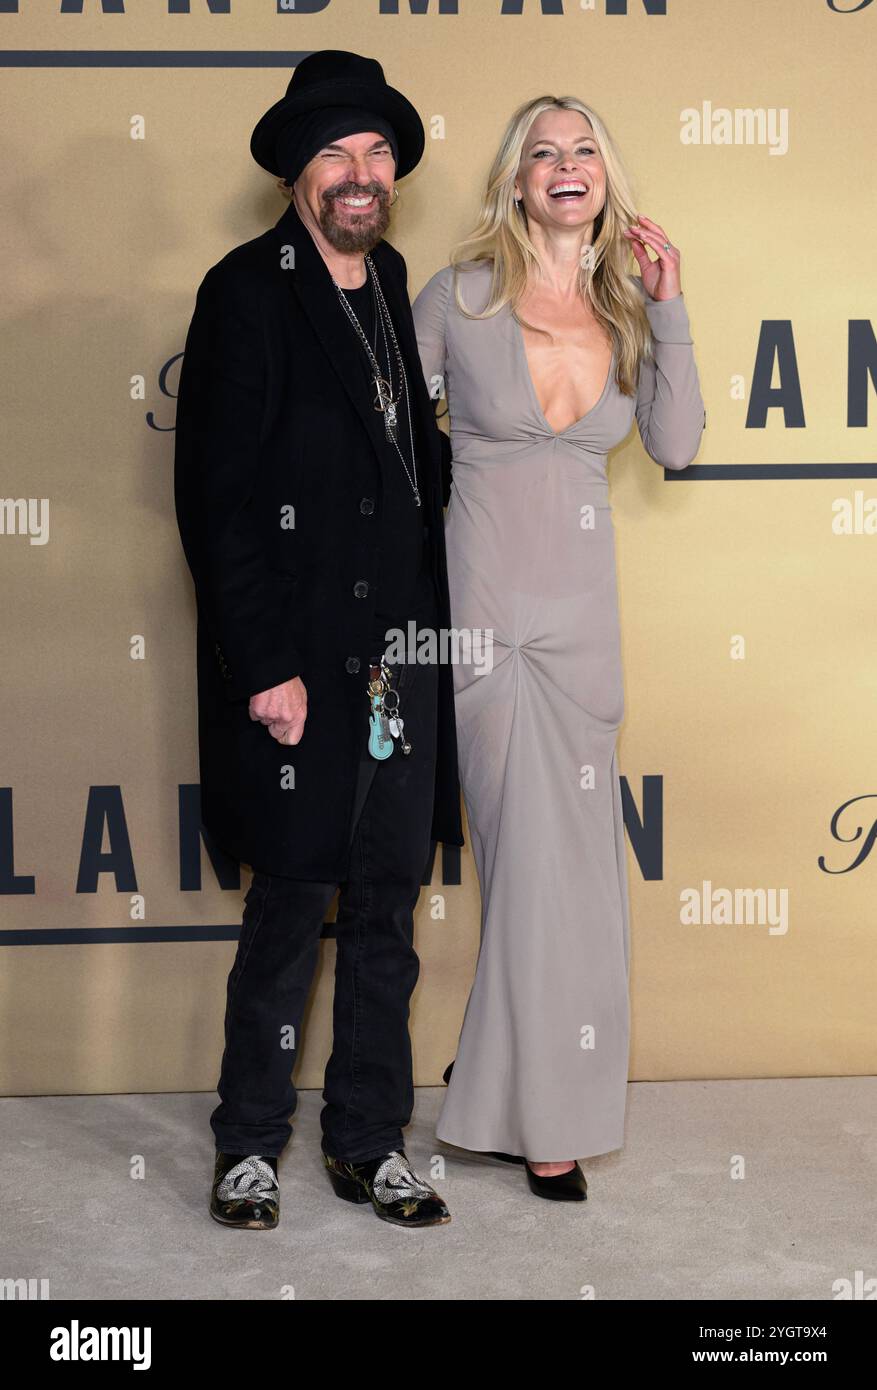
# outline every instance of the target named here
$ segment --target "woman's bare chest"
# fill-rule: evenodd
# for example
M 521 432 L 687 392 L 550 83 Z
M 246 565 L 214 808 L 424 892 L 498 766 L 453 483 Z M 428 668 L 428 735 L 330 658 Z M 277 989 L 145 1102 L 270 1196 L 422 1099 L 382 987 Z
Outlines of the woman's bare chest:
M 519 304 L 517 316 L 548 332 L 535 332 L 520 322 L 519 326 L 527 366 L 538 403 L 549 426 L 559 434 L 588 415 L 604 393 L 612 363 L 613 347 L 610 335 L 580 301 L 562 305 L 545 296 L 530 296 Z

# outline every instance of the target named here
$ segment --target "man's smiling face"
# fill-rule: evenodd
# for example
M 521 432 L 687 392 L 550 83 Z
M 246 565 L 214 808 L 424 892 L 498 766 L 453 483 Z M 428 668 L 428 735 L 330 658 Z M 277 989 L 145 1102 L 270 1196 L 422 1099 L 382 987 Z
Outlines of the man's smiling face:
M 300 212 L 305 208 L 333 247 L 340 252 L 368 252 L 378 243 L 388 228 L 390 219 L 389 205 L 394 185 L 395 164 L 390 144 L 385 137 L 375 132 L 364 132 L 343 137 L 323 147 L 306 166 L 295 182 L 294 197 Z

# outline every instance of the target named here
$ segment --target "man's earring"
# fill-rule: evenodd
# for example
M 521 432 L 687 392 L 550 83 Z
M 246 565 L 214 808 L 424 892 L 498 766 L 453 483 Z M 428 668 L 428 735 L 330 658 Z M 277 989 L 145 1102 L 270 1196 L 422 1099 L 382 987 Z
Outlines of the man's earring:
M 394 195 L 392 200 L 389 204 L 390 207 L 394 206 L 395 202 L 398 200 L 399 194 L 398 187 L 394 186 Z

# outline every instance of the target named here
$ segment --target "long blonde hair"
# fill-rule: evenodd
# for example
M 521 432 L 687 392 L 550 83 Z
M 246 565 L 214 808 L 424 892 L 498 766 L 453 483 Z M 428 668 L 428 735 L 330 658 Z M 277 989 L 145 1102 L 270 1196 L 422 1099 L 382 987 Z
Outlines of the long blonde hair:
M 528 234 L 526 213 L 514 200 L 514 187 L 527 135 L 541 112 L 554 109 L 579 111 L 590 123 L 606 172 L 605 205 L 595 219 L 591 262 L 585 257 L 579 272 L 579 291 L 612 336 L 616 355 L 616 382 L 623 395 L 635 395 L 640 359 L 651 354 L 651 332 L 640 292 L 630 280 L 631 249 L 621 231 L 635 221 L 636 211 L 630 182 L 604 122 L 594 110 L 576 97 L 543 96 L 522 104 L 509 120 L 489 173 L 476 224 L 468 236 L 453 249 L 449 262 L 455 267 L 455 302 L 463 315 L 475 319 L 489 318 L 509 303 L 514 313 L 526 290 L 530 273 L 539 266 L 539 255 Z M 461 298 L 460 271 L 487 259 L 493 263 L 490 296 L 481 313 L 468 310 Z

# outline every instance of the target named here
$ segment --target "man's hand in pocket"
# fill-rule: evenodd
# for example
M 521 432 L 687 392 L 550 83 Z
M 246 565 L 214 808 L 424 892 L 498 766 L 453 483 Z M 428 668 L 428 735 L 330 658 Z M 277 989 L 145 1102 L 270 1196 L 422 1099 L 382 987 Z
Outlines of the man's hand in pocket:
M 261 722 L 267 726 L 270 734 L 279 742 L 290 745 L 298 743 L 302 736 L 307 715 L 307 693 L 302 679 L 297 676 L 282 684 L 252 696 L 249 702 L 249 713 L 252 720 Z

